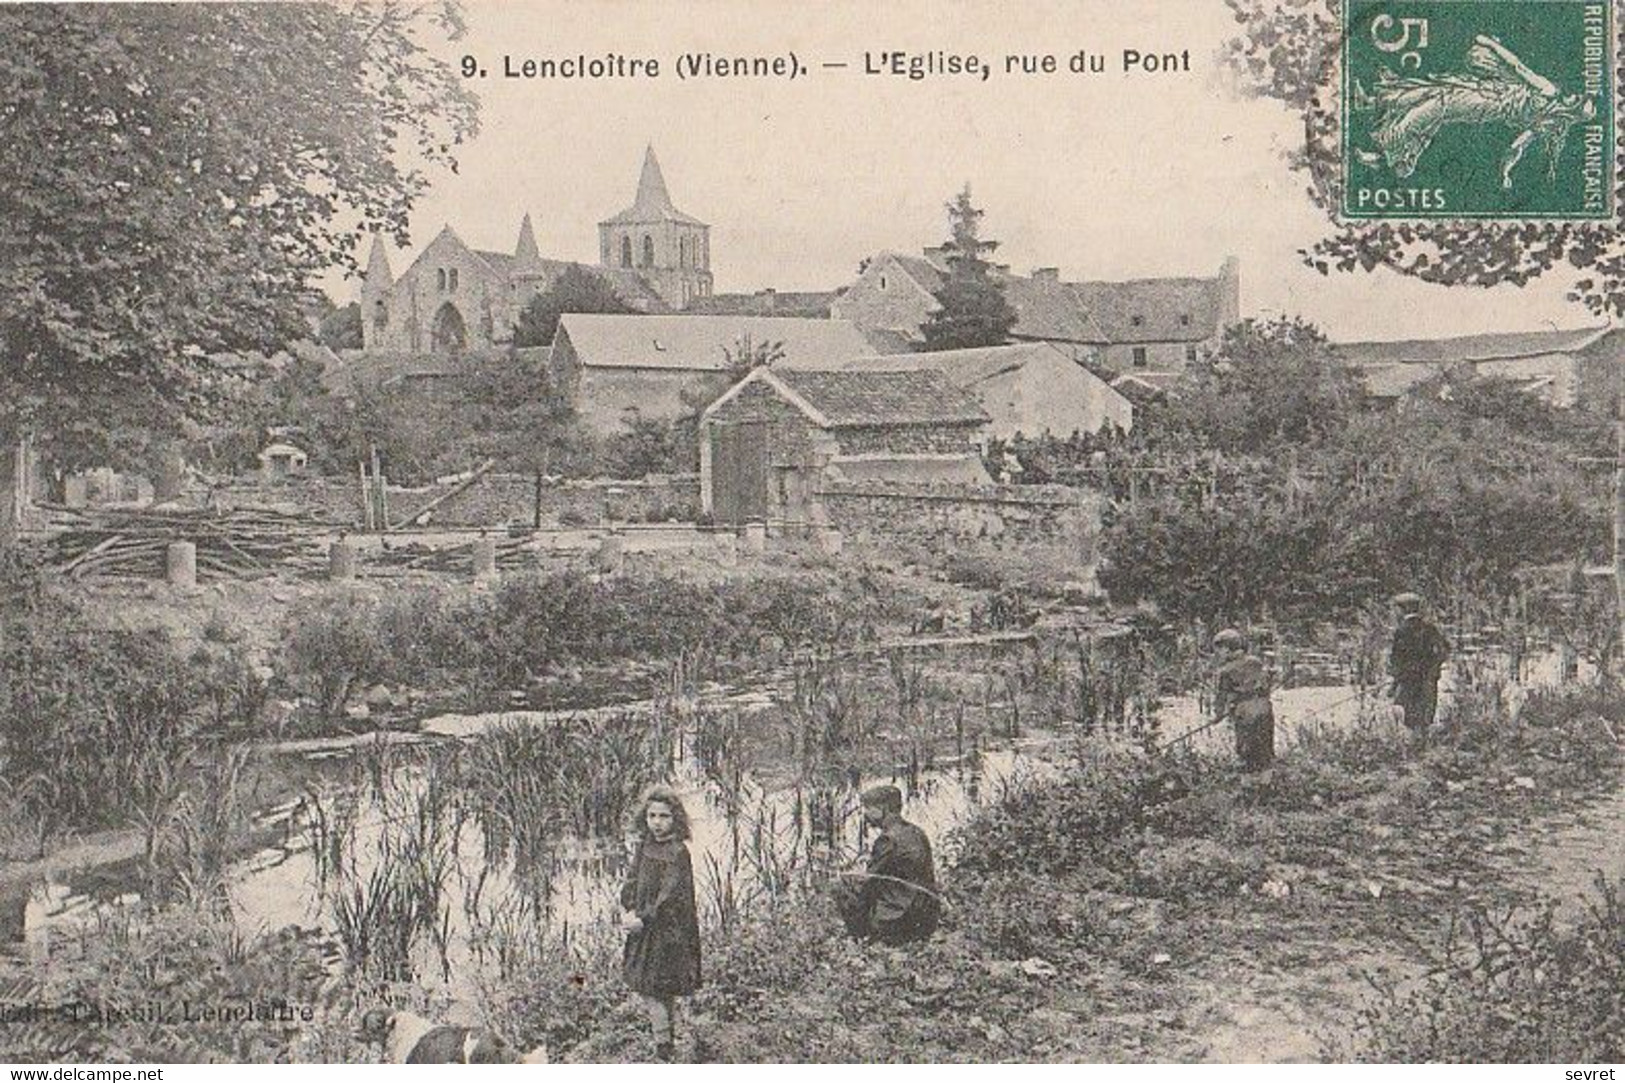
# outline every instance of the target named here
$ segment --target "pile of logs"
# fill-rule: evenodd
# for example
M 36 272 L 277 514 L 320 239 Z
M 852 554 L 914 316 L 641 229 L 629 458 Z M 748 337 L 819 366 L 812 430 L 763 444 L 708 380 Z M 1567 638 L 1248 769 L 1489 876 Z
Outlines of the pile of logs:
M 387 543 L 384 548 L 365 551 L 363 558 L 369 570 L 408 572 L 418 571 L 467 575 L 473 568 L 473 541 L 450 547 L 434 547 L 421 542 Z M 495 537 L 496 564 L 499 569 L 518 569 L 534 567 L 536 560 L 534 549 L 524 538 L 505 537 Z
M 205 578 L 252 578 L 286 570 L 317 571 L 326 566 L 316 538 L 333 530 L 310 518 L 267 509 L 239 509 L 221 512 L 180 509 L 113 509 L 73 508 L 61 505 L 36 505 L 45 515 L 51 535 L 43 548 L 47 565 L 74 578 L 91 576 L 161 578 L 165 573 L 166 551 L 171 542 L 186 541 L 195 544 L 198 575 Z

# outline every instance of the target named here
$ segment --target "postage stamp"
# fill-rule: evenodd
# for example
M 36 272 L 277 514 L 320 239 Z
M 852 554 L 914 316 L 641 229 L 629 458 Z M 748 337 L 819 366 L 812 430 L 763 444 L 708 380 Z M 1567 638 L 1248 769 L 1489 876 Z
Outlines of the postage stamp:
M 1607 219 L 1614 214 L 1616 112 L 1613 5 L 1607 0 L 1347 0 L 1343 6 L 1343 213 L 1350 218 L 1404 218 Z

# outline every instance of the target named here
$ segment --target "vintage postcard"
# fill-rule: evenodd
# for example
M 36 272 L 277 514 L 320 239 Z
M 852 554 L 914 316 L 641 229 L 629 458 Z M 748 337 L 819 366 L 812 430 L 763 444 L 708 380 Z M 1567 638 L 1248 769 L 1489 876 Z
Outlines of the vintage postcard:
M 841 0 L 813 5 L 766 0 L 347 0 L 333 3 L 15 4 L 0 7 L 0 1061 L 63 1080 L 89 1065 L 606 1063 L 1097 1064 L 1544 1064 L 1596 1081 L 1624 1058 L 1625 674 L 1625 351 L 1617 3 L 1591 0 Z

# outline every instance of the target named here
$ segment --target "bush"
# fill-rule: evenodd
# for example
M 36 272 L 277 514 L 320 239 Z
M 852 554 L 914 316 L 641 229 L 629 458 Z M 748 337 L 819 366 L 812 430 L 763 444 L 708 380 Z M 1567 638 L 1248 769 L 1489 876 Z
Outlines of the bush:
M 352 691 L 377 682 L 423 687 L 450 682 L 488 695 L 519 687 L 552 669 L 635 661 L 661 666 L 681 658 L 752 662 L 767 636 L 792 646 L 822 646 L 860 636 L 891 605 L 907 604 L 844 584 L 786 576 L 707 584 L 654 575 L 594 580 L 579 572 L 510 577 L 488 596 L 429 590 L 401 593 L 378 602 L 344 595 L 299 607 L 289 616 L 282 668 L 330 720 L 341 715 Z
M 6 1055 L 21 1061 L 84 1061 L 94 1063 L 255 1063 L 297 1060 L 329 1062 L 364 1059 L 344 1022 L 346 992 L 329 979 L 323 960 L 327 945 L 320 935 L 292 927 L 257 938 L 245 937 L 226 916 L 182 908 L 159 911 L 116 912 L 93 926 L 53 937 L 48 964 L 9 975 L 30 987 L 27 1001 L 42 1006 L 52 1017 L 36 1025 L 7 1025 Z M 242 1010 L 252 1006 L 254 1018 L 197 1018 L 200 1009 Z M 283 1008 L 311 1018 L 285 1018 Z
M 1364 1061 L 1418 1063 L 1616 1063 L 1625 1059 L 1625 907 L 1616 884 L 1599 877 L 1595 894 L 1576 925 L 1562 923 L 1551 903 L 1540 909 L 1501 916 L 1478 910 L 1452 928 L 1452 935 L 1431 966 L 1421 988 L 1405 994 L 1391 984 L 1378 985 L 1383 999 L 1368 1012 L 1364 1023 L 1365 1043 L 1354 1052 Z
M 1122 868 L 1125 836 L 1140 827 L 1163 780 L 1157 760 L 1120 753 L 1106 753 L 1080 762 L 1063 780 L 1015 784 L 957 832 L 958 868 L 983 875 L 1022 870 L 1054 877 L 1093 865 Z
M 187 762 L 193 751 L 231 725 L 254 722 L 267 690 L 239 654 L 215 644 L 187 656 L 161 631 L 130 632 L 93 627 L 74 604 L 46 594 L 28 608 L 0 618 L 0 748 L 5 749 L 0 773 L 21 813 L 54 828 L 114 826 L 146 802 L 149 795 Z

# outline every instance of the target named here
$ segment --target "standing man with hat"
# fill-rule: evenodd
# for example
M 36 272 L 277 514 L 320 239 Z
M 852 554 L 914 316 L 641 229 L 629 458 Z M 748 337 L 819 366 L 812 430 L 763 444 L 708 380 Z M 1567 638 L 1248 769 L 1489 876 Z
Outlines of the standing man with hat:
M 1399 617 L 1392 639 L 1389 661 L 1392 700 L 1402 709 L 1404 726 L 1420 737 L 1434 721 L 1437 708 L 1437 690 L 1442 667 L 1450 653 L 1450 644 L 1440 629 L 1422 613 L 1422 597 L 1406 591 L 1393 599 Z
M 849 933 L 859 939 L 873 939 L 892 946 L 926 939 L 935 931 L 940 918 L 940 897 L 937 892 L 930 841 L 922 830 L 901 817 L 902 792 L 894 785 L 878 785 L 865 790 L 860 797 L 865 824 L 878 829 L 865 871 L 848 874 L 855 882 L 842 882 L 837 889 L 837 903 Z
M 1236 629 L 1225 629 L 1214 636 L 1214 646 L 1219 652 L 1215 709 L 1215 719 L 1228 719 L 1234 727 L 1236 753 L 1244 771 L 1255 772 L 1269 768 L 1274 761 L 1274 723 L 1268 671 L 1261 659 L 1248 652 L 1245 637 Z

